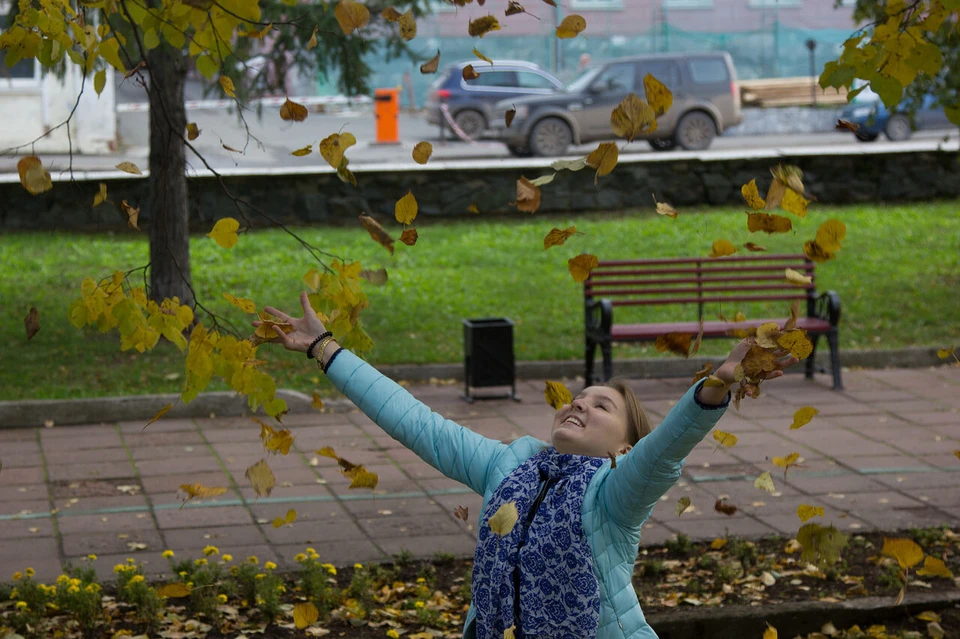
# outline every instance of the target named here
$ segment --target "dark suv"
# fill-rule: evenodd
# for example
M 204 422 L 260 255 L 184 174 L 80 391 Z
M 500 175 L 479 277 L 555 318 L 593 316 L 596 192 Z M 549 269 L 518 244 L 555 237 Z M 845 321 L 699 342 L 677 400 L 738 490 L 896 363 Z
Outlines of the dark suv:
M 739 92 L 732 60 L 727 52 L 653 54 L 613 60 L 588 69 L 561 92 L 550 96 L 503 100 L 495 106 L 499 117 L 492 121 L 513 155 L 559 156 L 565 154 L 570 146 L 615 138 L 610 123 L 610 112 L 630 93 L 644 97 L 643 78 L 648 72 L 665 84 L 673 95 L 673 106 L 658 118 L 658 130 L 645 137 L 655 150 L 670 150 L 677 146 L 689 150 L 702 150 L 708 148 L 716 135 L 742 121 Z M 517 109 L 511 127 L 506 127 L 503 115 L 510 108 Z
M 430 86 L 426 104 L 427 121 L 438 126 L 443 119 L 439 106 L 445 103 L 458 127 L 469 137 L 478 138 L 496 119 L 503 120 L 503 113 L 497 113 L 493 107 L 499 101 L 505 99 L 514 100 L 525 97 L 550 95 L 564 88 L 558 79 L 535 64 L 523 61 L 495 60 L 493 65 L 480 60 L 462 62 L 443 68 Z M 462 69 L 470 63 L 479 74 L 479 78 L 467 81 L 462 78 Z

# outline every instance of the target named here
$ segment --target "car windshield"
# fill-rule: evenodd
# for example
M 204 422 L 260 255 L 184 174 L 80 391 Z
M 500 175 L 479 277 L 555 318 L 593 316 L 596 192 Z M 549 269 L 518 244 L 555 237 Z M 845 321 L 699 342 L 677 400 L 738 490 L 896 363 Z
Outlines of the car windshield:
M 603 67 L 593 67 L 585 70 L 582 74 L 567 85 L 565 90 L 568 92 L 581 92 L 588 86 L 599 73 Z

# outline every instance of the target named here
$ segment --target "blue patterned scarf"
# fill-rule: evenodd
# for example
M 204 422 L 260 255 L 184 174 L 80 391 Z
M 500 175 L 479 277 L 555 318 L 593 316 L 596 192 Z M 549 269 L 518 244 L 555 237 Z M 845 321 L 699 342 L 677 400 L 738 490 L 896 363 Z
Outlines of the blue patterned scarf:
M 517 638 L 588 639 L 596 637 L 599 624 L 600 599 L 590 546 L 582 528 L 581 514 L 584 495 L 590 479 L 603 462 L 603 458 L 559 453 L 551 447 L 530 457 L 502 481 L 492 496 L 480 524 L 472 579 L 473 599 L 476 609 L 477 639 L 502 639 L 504 630 L 515 624 Z M 520 517 L 513 529 L 502 538 L 490 530 L 489 519 L 503 504 L 514 501 Z M 541 480 L 550 486 L 530 521 L 531 509 L 541 490 Z M 518 606 L 516 589 L 518 582 L 521 595 Z

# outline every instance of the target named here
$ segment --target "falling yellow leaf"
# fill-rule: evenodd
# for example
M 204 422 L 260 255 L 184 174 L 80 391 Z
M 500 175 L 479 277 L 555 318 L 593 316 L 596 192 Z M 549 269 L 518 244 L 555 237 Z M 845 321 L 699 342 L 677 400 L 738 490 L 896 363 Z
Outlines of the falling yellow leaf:
M 238 298 L 228 293 L 224 292 L 223 297 L 234 306 L 248 314 L 252 314 L 256 313 L 256 305 L 252 300 L 245 298 Z
M 555 173 L 550 173 L 541 176 L 535 179 L 530 181 L 533 186 L 540 187 L 551 183 L 555 178 L 557 174 Z
M 351 480 L 350 488 L 368 488 L 375 489 L 378 483 L 378 475 L 366 470 L 364 466 L 360 465 L 354 464 L 338 456 L 332 447 L 325 447 L 314 452 L 318 455 L 332 458 L 337 461 L 343 475 Z
M 480 77 L 480 74 L 474 68 L 471 64 L 467 64 L 462 70 L 461 74 L 463 79 L 467 81 L 476 79 Z
M 749 182 L 741 187 L 741 193 L 749 207 L 755 211 L 763 210 L 765 206 L 765 201 L 760 195 L 756 183 L 756 179 L 753 179 Z
M 93 205 L 94 207 L 98 206 L 106 200 L 107 196 L 107 185 L 104 183 L 99 183 L 99 190 L 94 199 Z
M 768 234 L 781 233 L 786 233 L 792 230 L 792 223 L 790 219 L 786 217 L 778 215 L 759 212 L 748 213 L 747 222 L 747 227 L 750 232 L 764 232 Z
M 920 613 L 915 616 L 918 620 L 929 622 L 935 622 L 939 623 L 941 620 L 941 616 L 933 611 L 925 611 Z
M 894 558 L 903 570 L 907 570 L 923 561 L 924 556 L 922 548 L 912 540 L 907 538 L 888 538 L 884 537 L 884 543 L 880 555 Z
M 38 311 L 35 307 L 31 307 L 24 319 L 24 323 L 26 332 L 27 339 L 28 341 L 40 331 L 38 316 Z
M 677 502 L 675 508 L 676 516 L 679 517 L 690 508 L 691 504 L 691 499 L 687 496 L 682 496 Z
M 440 57 L 440 52 L 438 49 L 436 56 L 420 66 L 420 72 L 423 74 L 429 74 L 436 73 L 438 69 L 439 65 Z
M 476 204 L 471 204 L 467 207 L 467 211 L 475 214 L 479 214 L 481 212 L 480 211 Z
M 723 538 L 715 538 L 710 545 L 711 550 L 720 550 L 724 548 L 728 543 L 727 539 Z
M 225 494 L 228 489 L 224 487 L 208 487 L 198 482 L 193 484 L 181 484 L 178 489 L 186 495 L 185 502 L 191 499 L 206 499 L 216 497 Z
M 786 268 L 784 274 L 786 280 L 790 283 L 800 286 L 806 286 L 812 282 L 812 276 L 806 276 L 790 268 Z
M 947 359 L 955 354 L 956 348 L 953 344 L 950 348 L 941 348 L 937 350 L 937 355 L 940 360 Z
M 555 246 L 563 245 L 567 240 L 577 232 L 575 226 L 572 226 L 565 229 L 554 228 L 545 236 L 543 241 L 545 250 Z
M 184 583 L 172 583 L 168 584 L 164 584 L 156 589 L 156 594 L 162 598 L 180 598 L 189 596 L 192 591 L 191 587 Z
M 381 11 L 381 16 L 389 22 L 398 22 L 402 14 L 398 10 L 393 7 L 386 7 Z
M 472 53 L 478 58 L 492 65 L 494 64 L 493 60 L 489 58 L 480 52 L 477 48 L 473 48 Z
M 796 411 L 794 415 L 793 422 L 790 426 L 790 430 L 796 430 L 809 423 L 819 412 L 816 408 L 809 406 L 804 406 Z
M 657 337 L 655 344 L 658 352 L 670 352 L 685 357 L 689 357 L 690 346 L 694 335 L 689 333 L 675 332 L 670 332 Z
M 678 217 L 678 211 L 674 207 L 667 203 L 663 202 L 658 202 L 654 196 L 657 214 L 669 217 L 675 219 Z
M 265 460 L 261 460 L 246 469 L 245 473 L 245 477 L 249 480 L 254 491 L 258 497 L 269 496 L 275 485 L 275 476 Z
M 916 570 L 917 576 L 939 577 L 953 579 L 953 573 L 946 565 L 944 561 L 938 558 L 929 555 L 924 558 L 924 565 Z
M 783 182 L 777 179 L 774 179 L 769 187 L 766 195 L 764 209 L 769 210 L 779 206 L 786 192 L 786 187 Z
M 610 120 L 612 130 L 617 136 L 626 138 L 630 143 L 639 135 L 652 132 L 657 129 L 656 114 L 649 104 L 631 92 L 621 102 L 611 113 Z
M 415 38 L 417 34 L 417 26 L 416 21 L 411 10 L 409 10 L 402 14 L 398 20 L 400 35 L 404 40 L 409 41 Z
M 797 463 L 800 457 L 800 452 L 794 452 L 784 457 L 775 456 L 772 460 L 773 465 L 784 469 L 786 475 L 786 472 L 789 468 Z
M 414 246 L 418 239 L 418 231 L 414 228 L 410 227 L 403 230 L 400 236 L 399 240 L 404 244 L 410 246 Z
M 42 166 L 42 162 L 34 156 L 23 157 L 17 164 L 17 167 L 21 183 L 26 190 L 32 195 L 38 195 L 52 189 L 52 180 L 48 171 Z
M 295 150 L 291 152 L 291 155 L 298 157 L 302 157 L 308 155 L 312 153 L 312 144 L 304 147 L 300 149 Z
M 94 77 L 94 89 L 97 95 L 100 96 L 106 84 L 106 69 L 102 69 L 96 73 Z
M 407 225 L 412 223 L 418 214 L 418 204 L 416 198 L 409 190 L 408 193 L 399 199 L 395 205 L 395 219 L 402 224 Z
M 349 35 L 355 30 L 362 28 L 368 24 L 370 16 L 369 10 L 362 4 L 353 0 L 339 0 L 334 10 L 335 17 L 341 29 L 345 35 Z
M 810 201 L 792 189 L 787 189 L 780 203 L 781 208 L 801 218 L 805 218 L 807 214 L 807 207 Z
M 505 503 L 500 506 L 493 516 L 489 518 L 488 523 L 492 531 L 496 534 L 502 537 L 510 533 L 517 522 L 519 517 L 515 502 L 511 501 Z
M 454 514 L 455 518 L 459 519 L 467 523 L 469 517 L 468 512 L 468 508 L 460 505 L 458 505 L 454 510 Z
M 731 255 L 737 252 L 736 248 L 729 240 L 723 239 L 718 239 L 713 242 L 711 253 L 707 256 L 714 258 Z
M 547 380 L 545 383 L 545 389 L 544 393 L 546 401 L 551 407 L 557 410 L 564 406 L 572 403 L 572 394 L 566 386 L 560 382 L 555 382 Z
M 297 511 L 293 509 L 289 509 L 284 517 L 277 517 L 273 519 L 272 524 L 273 528 L 279 528 L 285 525 L 292 525 L 296 521 L 297 515 Z
M 318 393 L 314 392 L 312 395 L 311 407 L 318 410 L 323 410 L 324 406 L 322 399 Z
M 645 92 L 645 97 L 647 102 L 653 110 L 656 116 L 663 115 L 672 105 L 673 99 L 672 92 L 665 85 L 652 75 L 648 73 L 644 76 L 643 81 Z
M 433 150 L 432 144 L 426 141 L 422 141 L 416 144 L 412 152 L 412 157 L 415 162 L 424 166 L 428 161 L 432 154 Z
M 331 167 L 339 169 L 343 163 L 345 150 L 356 144 L 356 139 L 354 135 L 348 132 L 334 133 L 324 138 L 320 143 L 318 148 L 321 155 L 328 163 Z
M 764 472 L 755 480 L 754 484 L 755 488 L 774 494 L 776 491 L 770 472 Z
M 137 224 L 140 208 L 136 206 L 136 208 L 129 205 L 126 200 L 123 200 L 120 205 L 122 212 L 126 215 L 128 224 L 129 227 L 139 231 L 140 230 Z
M 313 603 L 308 602 L 296 603 L 293 609 L 294 622 L 297 629 L 304 629 L 313 624 L 319 619 L 319 611 Z
M 220 246 L 224 248 L 229 249 L 236 245 L 238 241 L 238 236 L 239 222 L 233 218 L 229 217 L 219 219 L 211 231 L 207 236 L 212 238 Z
M 794 329 L 781 334 L 777 338 L 777 345 L 789 351 L 795 357 L 799 360 L 807 359 L 813 353 L 813 345 L 807 336 L 805 331 L 801 329 Z
M 834 259 L 835 255 L 833 252 L 826 251 L 818 244 L 814 241 L 807 241 L 804 245 L 804 253 L 807 258 L 817 263 L 822 263 Z
M 841 244 L 846 236 L 846 226 L 842 221 L 834 219 L 828 219 L 820 225 L 817 231 L 815 242 L 822 250 L 828 253 L 834 253 L 841 249 Z
M 369 216 L 361 214 L 359 217 L 363 225 L 374 240 L 386 249 L 392 256 L 394 252 L 394 241 L 386 232 L 380 224 L 373 218 Z
M 568 268 L 574 280 L 579 283 L 586 281 L 591 271 L 599 265 L 599 260 L 595 255 L 589 254 L 581 254 L 568 260 Z
M 733 434 L 718 430 L 714 430 L 712 434 L 713 438 L 722 446 L 727 447 L 734 447 L 738 442 L 738 438 Z
M 487 15 L 471 20 L 468 25 L 468 34 L 472 37 L 482 37 L 487 33 L 500 30 L 501 28 L 496 17 L 492 15 Z
M 134 163 L 130 162 L 121 162 L 114 167 L 119 170 L 123 171 L 127 173 L 138 175 L 142 175 L 141 170 Z
M 763 634 L 763 639 L 778 639 L 778 634 L 777 629 L 768 623 L 766 629 Z
M 586 160 L 586 164 L 596 170 L 594 183 L 597 184 L 598 178 L 607 175 L 613 171 L 617 164 L 619 152 L 616 144 L 607 142 L 605 143 L 600 143 L 598 147 L 587 156 Z
M 762 252 L 767 251 L 767 248 L 763 246 L 754 243 L 748 242 L 743 245 L 748 251 L 755 252 Z
M 174 403 L 169 403 L 161 408 L 147 423 L 144 428 L 148 426 L 162 418 L 168 411 L 172 409 Z
M 539 188 L 524 177 L 521 177 L 517 182 L 517 198 L 515 204 L 519 211 L 533 213 L 539 208 L 541 200 L 541 193 Z
M 232 79 L 227 76 L 222 76 L 219 78 L 219 82 L 225 94 L 232 98 L 236 98 L 235 87 Z
M 823 517 L 825 512 L 823 507 L 817 507 L 806 504 L 801 504 L 798 508 L 796 512 L 802 523 L 806 522 L 814 517 L 818 516 Z
M 560 24 L 556 29 L 555 34 L 557 38 L 562 39 L 574 38 L 586 29 L 586 21 L 582 16 L 575 14 L 571 14 L 563 19 Z
M 815 523 L 808 523 L 801 526 L 796 535 L 797 542 L 802 546 L 801 561 L 805 563 L 815 563 L 822 567 L 833 565 L 840 559 L 840 554 L 848 541 L 849 537 L 832 526 L 821 526 Z
M 307 50 L 311 50 L 318 46 L 317 34 L 320 27 L 315 26 L 312 33 L 310 38 L 307 43 L 306 48 Z
M 292 101 L 287 98 L 280 109 L 280 116 L 282 120 L 300 122 L 304 121 L 308 116 L 308 109 L 303 105 Z

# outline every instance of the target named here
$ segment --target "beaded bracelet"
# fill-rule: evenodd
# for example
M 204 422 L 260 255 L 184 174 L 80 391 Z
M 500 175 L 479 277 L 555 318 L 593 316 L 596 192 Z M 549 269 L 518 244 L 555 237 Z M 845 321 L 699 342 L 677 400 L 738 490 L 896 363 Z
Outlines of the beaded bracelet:
M 315 357 L 311 353 L 313 347 L 317 345 L 321 341 L 325 338 L 332 336 L 332 332 L 327 331 L 318 337 L 310 344 L 306 350 L 306 355 L 308 359 L 312 359 Z

